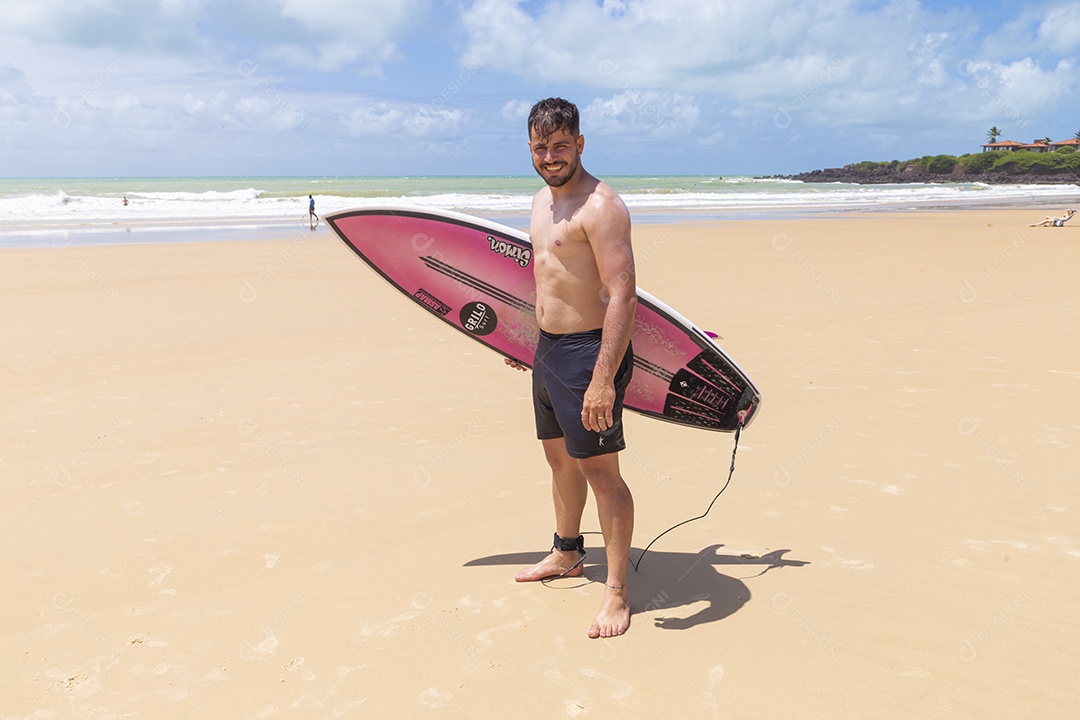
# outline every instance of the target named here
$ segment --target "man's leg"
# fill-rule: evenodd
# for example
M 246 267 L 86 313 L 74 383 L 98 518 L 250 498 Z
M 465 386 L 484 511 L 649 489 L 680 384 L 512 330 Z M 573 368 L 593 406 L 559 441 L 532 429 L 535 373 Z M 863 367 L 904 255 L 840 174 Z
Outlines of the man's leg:
M 563 438 L 555 438 L 542 441 L 546 458 L 552 472 L 552 489 L 556 526 L 555 532 L 561 537 L 569 539 L 579 538 L 581 519 L 588 493 L 588 485 L 577 460 L 567 454 Z M 519 572 L 515 577 L 518 582 L 533 581 L 560 575 L 570 569 L 580 558 L 576 551 L 563 551 L 556 548 L 542 561 Z M 581 575 L 582 569 L 580 565 L 566 576 Z
M 631 492 L 621 476 L 617 452 L 579 460 L 578 465 L 592 490 L 596 500 L 600 524 L 605 543 L 608 568 L 603 601 L 600 610 L 588 632 L 590 637 L 612 637 L 625 633 L 629 626 L 631 610 L 626 585 L 626 581 L 634 519 L 634 506 Z

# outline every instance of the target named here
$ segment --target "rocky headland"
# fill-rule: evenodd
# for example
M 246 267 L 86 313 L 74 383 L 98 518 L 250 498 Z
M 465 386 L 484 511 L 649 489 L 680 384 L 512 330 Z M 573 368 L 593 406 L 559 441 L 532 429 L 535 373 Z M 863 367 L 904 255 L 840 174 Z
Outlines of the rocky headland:
M 977 182 L 991 184 L 1080 184 L 1080 153 L 1062 153 L 997 152 L 960 156 L 940 155 L 906 161 L 876 162 L 862 162 L 838 168 L 819 169 L 797 174 L 772 176 L 777 179 L 791 179 L 805 182 L 871 184 Z

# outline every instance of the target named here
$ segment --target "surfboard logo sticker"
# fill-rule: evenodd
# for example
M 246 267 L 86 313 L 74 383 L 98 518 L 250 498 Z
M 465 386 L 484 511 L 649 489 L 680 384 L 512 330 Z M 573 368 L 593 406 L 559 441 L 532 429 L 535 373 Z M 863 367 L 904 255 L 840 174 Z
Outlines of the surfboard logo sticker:
M 487 238 L 491 252 L 498 254 L 513 260 L 523 268 L 528 267 L 532 258 L 532 249 L 519 245 L 488 235 Z
M 422 288 L 419 288 L 412 296 L 432 311 L 441 316 L 445 316 L 450 312 L 452 308 L 444 303 Z
M 459 318 L 464 329 L 474 335 L 483 336 L 491 334 L 497 326 L 497 316 L 493 309 L 486 303 L 475 301 L 468 303 L 462 307 Z

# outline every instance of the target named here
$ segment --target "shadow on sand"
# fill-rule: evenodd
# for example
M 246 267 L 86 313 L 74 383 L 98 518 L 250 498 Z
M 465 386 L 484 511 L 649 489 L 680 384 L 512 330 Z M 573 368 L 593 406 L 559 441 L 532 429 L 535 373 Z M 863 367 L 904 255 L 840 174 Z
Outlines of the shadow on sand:
M 709 546 L 697 553 L 650 551 L 640 565 L 640 571 L 631 570 L 628 579 L 631 602 L 636 616 L 678 608 L 695 606 L 696 612 L 686 617 L 677 617 L 659 614 L 653 618 L 656 626 L 665 629 L 687 629 L 697 625 L 721 620 L 739 610 L 751 598 L 751 592 L 743 581 L 757 577 L 775 568 L 804 566 L 809 562 L 783 558 L 788 549 L 776 550 L 760 556 L 747 554 L 735 555 L 718 553 L 721 544 Z M 547 586 L 554 589 L 573 589 L 592 582 L 603 583 L 606 572 L 603 548 L 590 549 L 584 575 L 546 581 Z M 467 562 L 465 567 L 498 565 L 525 566 L 535 564 L 546 556 L 547 552 L 530 552 L 488 556 Z M 732 577 L 717 570 L 717 566 L 743 566 L 748 572 L 739 577 Z M 641 557 L 641 550 L 632 549 L 631 556 L 636 559 Z M 760 571 L 750 572 L 757 567 L 763 567 Z M 696 609 L 703 602 L 705 607 Z

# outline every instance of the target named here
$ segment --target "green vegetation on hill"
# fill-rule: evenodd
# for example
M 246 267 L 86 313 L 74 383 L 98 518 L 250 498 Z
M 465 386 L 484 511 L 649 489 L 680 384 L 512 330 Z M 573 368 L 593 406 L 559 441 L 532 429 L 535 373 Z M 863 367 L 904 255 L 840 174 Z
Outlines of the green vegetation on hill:
M 975 176 L 986 174 L 999 175 L 1054 175 L 1067 174 L 1080 176 L 1080 154 L 1070 147 L 1063 147 L 1051 152 L 1013 151 L 998 151 L 967 154 L 959 156 L 945 155 L 926 156 L 905 161 L 896 160 L 885 162 L 866 161 L 845 166 L 842 170 L 851 174 L 873 176 L 898 174 L 915 175 L 932 175 Z

